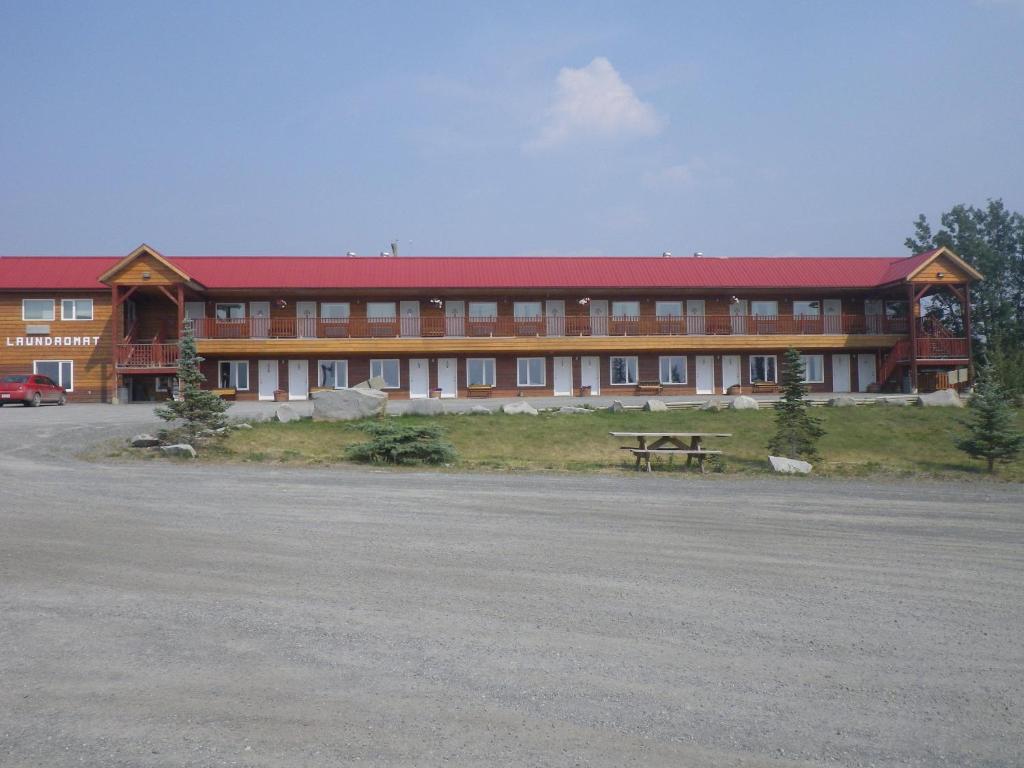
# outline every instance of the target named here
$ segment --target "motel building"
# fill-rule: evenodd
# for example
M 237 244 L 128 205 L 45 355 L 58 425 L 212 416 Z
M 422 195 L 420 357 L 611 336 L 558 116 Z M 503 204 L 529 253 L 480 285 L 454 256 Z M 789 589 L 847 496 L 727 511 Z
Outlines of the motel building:
M 306 399 L 315 388 L 339 388 L 378 377 L 393 398 L 494 396 L 705 395 L 773 390 L 784 350 L 795 346 L 805 357 L 807 381 L 812 392 L 927 391 L 964 377 L 970 366 L 969 287 L 982 276 L 946 248 L 903 258 L 779 258 L 643 257 L 630 258 L 266 257 L 167 257 L 144 244 L 125 257 L 0 257 L 0 374 L 37 371 L 66 387 L 73 402 L 128 402 L 164 399 L 173 388 L 179 331 L 187 321 L 192 325 L 208 386 L 240 399 Z M 941 292 L 960 303 L 965 328 L 957 335 L 927 314 L 928 299 Z

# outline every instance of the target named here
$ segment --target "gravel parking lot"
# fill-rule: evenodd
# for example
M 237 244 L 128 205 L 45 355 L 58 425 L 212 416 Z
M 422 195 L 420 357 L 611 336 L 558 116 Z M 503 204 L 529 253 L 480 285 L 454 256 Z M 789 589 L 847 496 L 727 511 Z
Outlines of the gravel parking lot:
M 1020 766 L 1024 761 L 1024 498 L 1021 486 L 896 484 L 762 479 L 484 475 L 186 465 L 178 463 L 91 464 L 70 457 L 88 443 L 153 423 L 146 407 L 0 408 L 0 766 L 317 766 L 321 765 L 640 766 L 803 765 Z

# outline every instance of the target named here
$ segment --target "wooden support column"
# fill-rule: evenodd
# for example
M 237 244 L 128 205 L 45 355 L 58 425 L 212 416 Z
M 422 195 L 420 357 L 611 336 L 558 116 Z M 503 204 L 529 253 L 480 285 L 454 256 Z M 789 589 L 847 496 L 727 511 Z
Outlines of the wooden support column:
M 177 286 L 177 327 L 175 337 L 180 340 L 184 323 L 184 311 L 185 307 L 184 292 L 184 286 L 180 282 Z
M 968 386 L 973 387 L 974 385 L 975 374 L 973 357 L 972 340 L 971 306 L 970 297 L 970 287 L 969 283 L 965 283 L 963 293 L 962 304 L 968 361 Z
M 113 285 L 111 289 L 111 338 L 112 344 L 111 355 L 111 389 L 110 402 L 116 405 L 119 401 L 118 396 L 120 380 L 117 368 L 117 361 L 118 347 L 121 337 L 122 316 L 119 295 L 119 286 Z
M 909 308 L 910 320 L 910 343 L 911 347 L 910 358 L 911 384 L 911 394 L 918 394 L 917 339 L 917 329 L 919 314 L 919 298 L 912 283 L 908 285 L 908 296 L 910 304 Z

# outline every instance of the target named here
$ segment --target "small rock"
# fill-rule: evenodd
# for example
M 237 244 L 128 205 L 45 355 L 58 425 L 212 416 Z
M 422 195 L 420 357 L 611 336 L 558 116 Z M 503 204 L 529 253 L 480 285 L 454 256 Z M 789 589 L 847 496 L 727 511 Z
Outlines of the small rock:
M 758 410 L 758 401 L 751 397 L 743 395 L 734 398 L 730 404 L 729 408 L 736 410 Z
M 243 422 L 233 425 L 233 429 L 245 429 L 250 430 L 253 428 L 251 424 Z
M 700 406 L 698 410 L 709 411 L 721 411 L 726 408 L 726 404 L 720 400 L 716 399 L 709 399 Z
M 446 412 L 445 404 L 439 399 L 415 399 L 409 401 L 404 411 L 407 415 L 415 415 L 432 416 L 441 415 Z
M 943 390 L 921 395 L 917 398 L 917 405 L 927 407 L 963 407 L 964 403 L 959 397 L 956 391 L 952 389 Z
M 843 395 L 832 398 L 828 401 L 828 405 L 832 407 L 855 407 L 858 403 L 853 397 Z
M 490 409 L 484 406 L 480 405 L 475 405 L 470 409 L 469 413 L 475 415 L 492 415 L 493 413 Z
M 155 436 L 148 434 L 140 434 L 130 439 L 130 445 L 133 447 L 152 447 L 160 445 L 160 440 Z
M 666 403 L 664 401 L 657 399 L 650 399 L 644 404 L 643 410 L 651 412 L 667 412 L 668 410 Z
M 608 410 L 613 413 L 622 413 L 626 411 L 625 406 L 622 401 L 616 400 L 611 403 Z
M 283 423 L 287 423 L 299 420 L 299 414 L 291 405 L 279 405 L 275 411 L 275 415 L 278 421 Z
M 783 457 L 769 456 L 769 460 L 774 471 L 782 473 L 793 474 L 809 474 L 812 469 L 812 465 L 804 461 Z
M 196 458 L 197 455 L 195 450 L 192 445 L 186 444 L 174 444 L 172 445 L 162 446 L 161 449 L 164 455 L 185 457 L 192 458 Z
M 534 415 L 538 415 L 538 410 L 525 401 L 506 404 L 502 406 L 502 410 L 505 414 L 518 415 L 516 414 Z
M 574 406 L 564 406 L 558 409 L 558 413 L 569 414 L 589 414 L 593 413 L 593 410 L 587 408 Z

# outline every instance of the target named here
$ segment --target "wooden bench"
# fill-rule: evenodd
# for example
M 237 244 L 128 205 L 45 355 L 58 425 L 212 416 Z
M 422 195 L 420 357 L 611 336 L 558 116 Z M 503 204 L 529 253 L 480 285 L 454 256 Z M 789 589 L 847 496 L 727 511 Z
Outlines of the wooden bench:
M 210 391 L 217 396 L 223 399 L 229 399 L 233 400 L 236 399 L 237 392 L 236 388 L 215 388 Z
M 658 381 L 639 381 L 636 386 L 636 390 L 637 394 L 659 394 L 662 392 L 663 388 L 662 384 Z
M 467 389 L 468 391 L 468 397 L 473 398 L 488 398 L 492 396 L 493 387 L 489 385 L 469 385 Z
M 778 384 L 774 382 L 758 382 L 756 381 L 751 383 L 751 388 L 753 393 L 777 393 L 779 390 Z
M 687 459 L 687 467 L 691 465 L 692 460 L 696 458 L 702 474 L 706 473 L 705 461 L 708 456 L 723 454 L 720 450 L 666 448 L 654 448 L 642 449 L 626 446 L 622 446 L 636 457 L 636 463 L 638 470 L 643 460 L 646 471 L 651 472 L 651 455 L 685 455 Z

